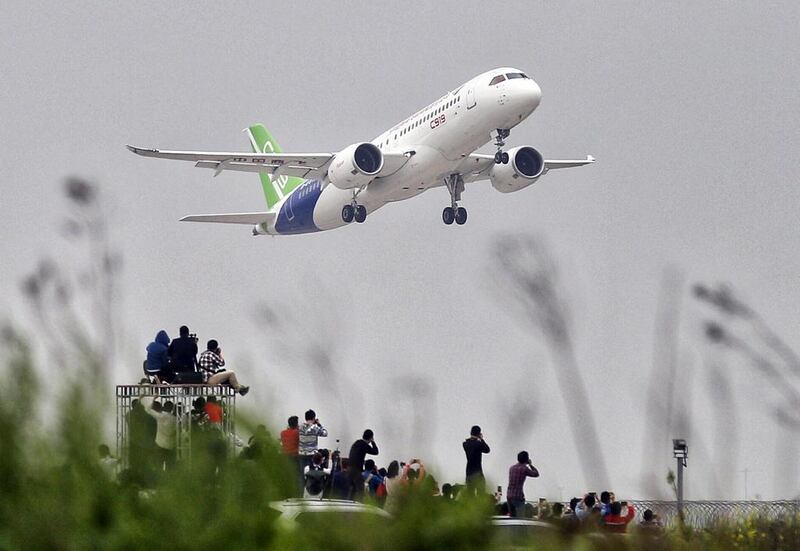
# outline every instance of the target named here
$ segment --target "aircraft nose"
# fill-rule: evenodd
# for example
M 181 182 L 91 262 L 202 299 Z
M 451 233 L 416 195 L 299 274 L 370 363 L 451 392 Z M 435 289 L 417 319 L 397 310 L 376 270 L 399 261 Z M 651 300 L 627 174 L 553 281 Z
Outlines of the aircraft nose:
M 541 100 L 541 96 L 542 94 L 541 89 L 539 86 L 534 80 L 530 79 L 527 83 L 528 85 L 524 93 L 525 101 L 528 105 L 531 111 L 537 108 Z

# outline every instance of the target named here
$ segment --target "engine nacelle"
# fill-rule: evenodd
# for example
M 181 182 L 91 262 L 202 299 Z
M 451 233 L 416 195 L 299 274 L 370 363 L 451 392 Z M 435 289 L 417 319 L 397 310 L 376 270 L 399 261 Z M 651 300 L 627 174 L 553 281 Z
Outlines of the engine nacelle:
M 335 156 L 328 170 L 328 177 L 331 183 L 341 189 L 349 189 L 358 188 L 368 184 L 383 167 L 384 160 L 381 150 L 372 143 L 365 142 L 350 145 Z
M 540 177 L 544 170 L 544 158 L 537 150 L 529 146 L 519 146 L 508 151 L 509 159 L 507 164 L 494 164 L 490 171 L 490 178 L 492 186 L 498 191 L 508 193 L 520 190 L 530 185 Z

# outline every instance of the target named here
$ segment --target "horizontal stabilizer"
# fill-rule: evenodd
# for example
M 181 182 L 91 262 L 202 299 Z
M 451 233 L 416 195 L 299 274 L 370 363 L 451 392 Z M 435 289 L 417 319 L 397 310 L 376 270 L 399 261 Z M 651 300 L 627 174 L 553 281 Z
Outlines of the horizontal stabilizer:
M 234 213 L 212 214 L 189 215 L 179 219 L 181 221 L 236 224 L 255 225 L 265 223 L 271 223 L 277 214 L 273 212 L 251 212 L 249 213 Z

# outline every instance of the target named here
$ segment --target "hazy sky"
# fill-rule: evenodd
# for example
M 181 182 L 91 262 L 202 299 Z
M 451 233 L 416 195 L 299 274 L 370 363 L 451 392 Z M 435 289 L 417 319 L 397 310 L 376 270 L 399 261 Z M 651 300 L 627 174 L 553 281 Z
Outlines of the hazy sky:
M 115 384 L 137 380 L 144 348 L 161 327 L 174 336 L 184 322 L 205 339 L 218 338 L 232 366 L 253 389 L 240 406 L 279 429 L 287 417 L 313 406 L 345 448 L 369 425 L 382 449 L 379 464 L 420 455 L 436 467 L 441 481 L 461 479 L 464 462 L 460 444 L 473 423 L 481 424 L 493 451 L 484 462 L 489 479 L 506 487 L 506 471 L 520 449 L 529 449 L 543 477 L 529 485 L 528 496 L 568 497 L 598 483 L 583 478 L 551 359 L 543 339 L 508 313 L 492 268 L 492 249 L 500 235 L 521 234 L 544 237 L 557 261 L 572 316 L 578 364 L 590 394 L 612 485 L 620 497 L 656 497 L 642 482 L 643 465 L 661 481 L 672 462 L 668 438 L 652 449 L 643 443 L 658 297 L 665 268 L 679 271 L 686 283 L 728 281 L 790 345 L 800 349 L 797 318 L 800 230 L 794 220 L 800 197 L 795 175 L 798 162 L 800 7 L 794 2 L 549 3 L 371 2 L 190 4 L 171 2 L 12 2 L 0 8 L 0 160 L 3 176 L 0 315 L 24 321 L 19 281 L 40 259 L 63 251 L 59 230 L 66 210 L 61 190 L 65 175 L 81 175 L 99 184 L 112 220 L 111 237 L 126 255 L 119 314 L 129 352 L 113 375 Z M 506 65 L 521 68 L 541 85 L 544 99 L 535 114 L 511 133 L 510 145 L 533 145 L 549 158 L 597 157 L 595 166 L 552 173 L 519 194 L 498 194 L 486 183 L 470 184 L 462 199 L 471 216 L 465 227 L 445 227 L 439 217 L 449 198 L 443 188 L 383 209 L 365 223 L 315 235 L 253 239 L 249 227 L 177 223 L 184 214 L 260 210 L 265 206 L 256 175 L 198 170 L 188 163 L 143 159 L 125 151 L 124 144 L 179 149 L 248 150 L 242 127 L 262 121 L 289 152 L 334 151 L 376 135 L 480 72 Z M 700 323 L 709 313 L 686 294 L 683 298 L 677 387 L 691 405 L 690 456 L 686 493 L 689 498 L 743 498 L 743 469 L 749 468 L 749 496 L 788 497 L 798 494 L 797 475 L 785 477 L 780 464 L 795 464 L 797 435 L 777 430 L 767 407 L 775 394 L 737 354 L 717 354 L 703 344 Z M 736 406 L 721 413 L 737 427 L 735 443 L 721 442 L 713 423 L 715 368 L 729 374 Z M 304 362 L 302 348 L 317 341 L 330 350 L 337 375 L 334 382 L 314 378 Z M 280 331 L 263 320 L 265 304 L 291 323 Z

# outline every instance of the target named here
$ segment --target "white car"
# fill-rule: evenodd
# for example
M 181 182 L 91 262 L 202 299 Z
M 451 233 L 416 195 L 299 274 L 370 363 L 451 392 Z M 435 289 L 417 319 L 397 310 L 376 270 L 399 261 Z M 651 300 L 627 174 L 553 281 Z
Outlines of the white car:
M 342 520 L 359 522 L 368 520 L 387 521 L 392 517 L 389 513 L 377 507 L 349 500 L 293 498 L 270 503 L 270 507 L 279 512 L 279 522 L 289 529 L 299 526 L 328 519 L 335 520 L 339 524 Z

